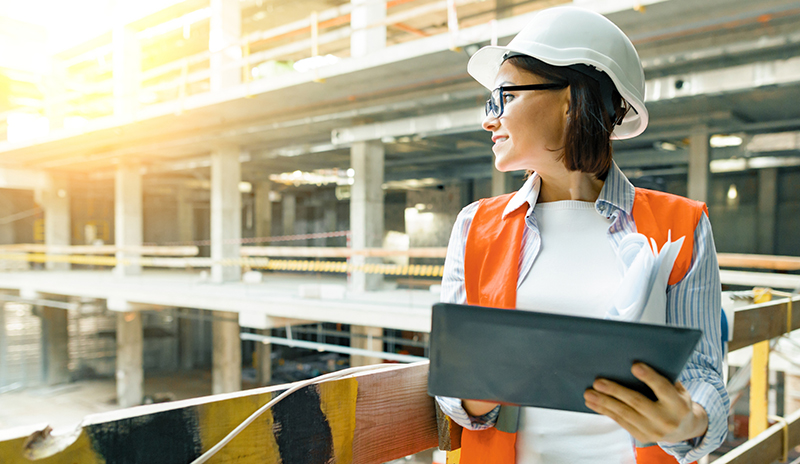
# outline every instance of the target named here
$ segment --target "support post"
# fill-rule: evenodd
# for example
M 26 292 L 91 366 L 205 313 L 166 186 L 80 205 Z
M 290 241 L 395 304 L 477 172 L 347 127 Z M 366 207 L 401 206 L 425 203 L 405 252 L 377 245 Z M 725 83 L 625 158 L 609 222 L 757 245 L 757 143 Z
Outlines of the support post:
M 179 335 L 180 339 L 179 343 L 180 361 L 180 367 L 184 370 L 192 370 L 194 367 L 194 353 L 195 321 L 189 318 L 179 318 Z
M 260 386 L 267 386 L 271 384 L 272 368 L 272 363 L 271 356 L 272 352 L 271 348 L 271 344 L 257 343 L 256 347 L 257 359 L 256 369 L 257 373 L 257 384 Z M 260 335 L 271 336 L 271 329 L 262 329 L 258 331 Z
M 353 7 L 351 15 L 351 27 L 353 31 L 351 35 L 351 57 L 358 57 L 386 48 L 386 25 L 371 27 L 369 26 L 383 21 L 386 17 L 386 2 L 382 1 L 362 0 L 350 0 Z
M 121 163 L 117 168 L 115 180 L 115 245 L 119 247 L 137 247 L 143 244 L 143 218 L 142 195 L 142 181 L 139 163 Z M 141 275 L 140 255 L 123 251 L 117 251 L 116 256 L 119 261 L 115 269 L 115 273 L 120 276 Z
M 709 153 L 710 152 L 708 127 L 704 125 L 699 125 L 692 128 L 690 135 L 690 149 L 688 179 L 688 197 L 691 199 L 708 203 L 708 189 L 710 177 L 710 172 L 709 168 L 710 164 Z
M 69 186 L 68 179 L 62 177 L 50 176 L 50 188 L 44 192 L 42 200 L 44 211 L 45 244 L 48 246 L 67 246 L 71 245 L 71 224 L 70 209 Z M 46 269 L 51 270 L 70 270 L 70 263 L 48 261 L 46 264 Z
M 383 329 L 379 327 L 358 326 L 354 325 L 351 328 L 351 347 L 364 349 L 372 351 L 383 351 L 383 342 L 382 338 L 375 338 L 383 336 Z M 356 355 L 351 355 L 350 360 L 351 367 L 383 363 L 383 359 L 375 357 Z
M 296 196 L 293 194 L 288 194 L 284 193 L 281 200 L 282 208 L 282 231 L 283 235 L 295 235 L 296 208 Z
M 761 254 L 766 254 L 770 255 L 775 253 L 775 246 L 777 207 L 777 168 L 768 168 L 759 170 L 758 217 L 758 232 L 757 236 L 758 252 Z
M 213 324 L 212 394 L 228 393 L 241 390 L 241 353 L 240 328 L 238 320 L 238 314 L 229 312 L 215 312 Z
M 354 171 L 354 181 L 351 192 L 350 209 L 351 245 L 354 250 L 369 248 L 379 248 L 383 246 L 384 224 L 384 195 L 382 187 L 384 176 L 384 145 L 379 141 L 355 142 L 351 148 L 351 164 Z M 363 272 L 352 272 L 350 281 L 351 291 L 360 292 L 380 289 L 383 281 L 382 274 L 367 274 Z M 381 262 L 381 258 L 366 258 L 362 256 L 355 256 L 350 259 L 352 264 L 357 266 L 370 262 Z
M 136 31 L 120 23 L 114 27 L 112 32 L 113 52 L 113 81 L 114 115 L 127 121 L 134 117 L 138 106 L 138 95 L 140 83 L 141 61 L 140 45 L 136 36 Z
M 241 67 L 234 63 L 242 58 L 242 50 L 239 44 L 241 36 L 241 10 L 239 0 L 211 0 L 210 5 L 211 10 L 209 44 L 211 73 L 210 82 L 211 92 L 217 91 L 240 84 L 242 75 Z
M 272 206 L 270 198 L 271 186 L 271 182 L 267 180 L 256 183 L 255 190 L 254 206 L 255 212 L 255 237 L 269 237 L 271 234 L 272 218 Z
M 5 386 L 8 382 L 8 371 L 7 352 L 8 342 L 5 313 L 6 313 L 5 306 L 5 302 L 0 301 L 0 387 Z
M 188 190 L 183 188 L 179 190 L 177 203 L 178 225 L 178 231 L 179 241 L 189 244 L 194 238 L 194 206 L 191 200 L 191 192 Z
M 751 374 L 749 398 L 750 407 L 749 416 L 748 438 L 752 439 L 768 428 L 768 418 L 769 366 L 769 339 L 764 341 L 753 344 L 753 353 L 751 361 Z M 754 292 L 754 303 L 759 304 L 771 301 L 772 297 L 770 290 L 756 288 Z
M 70 382 L 68 365 L 69 361 L 68 338 L 68 313 L 65 309 L 40 306 L 41 323 L 42 377 L 48 385 L 55 385 Z
M 118 402 L 120 407 L 125 408 L 140 405 L 142 401 L 144 392 L 143 349 L 143 329 L 141 312 L 136 311 L 122 312 L 117 315 L 117 353 L 116 382 Z
M 498 170 L 493 163 L 492 168 L 492 196 L 497 196 L 505 194 L 510 193 L 511 189 L 511 172 L 502 172 Z
M 239 183 L 241 179 L 241 167 L 239 159 L 239 147 L 234 145 L 220 145 L 212 154 L 211 179 L 211 256 L 214 263 L 212 267 L 212 281 L 219 283 L 229 281 L 238 281 L 241 276 L 241 267 L 238 263 L 240 251 L 241 227 L 241 194 L 239 190 Z

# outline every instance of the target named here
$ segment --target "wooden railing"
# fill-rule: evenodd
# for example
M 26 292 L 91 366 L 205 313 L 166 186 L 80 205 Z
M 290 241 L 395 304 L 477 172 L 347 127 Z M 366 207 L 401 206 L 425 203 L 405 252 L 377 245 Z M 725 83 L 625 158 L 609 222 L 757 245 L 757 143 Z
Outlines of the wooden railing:
M 293 462 L 378 464 L 438 446 L 449 451 L 460 448 L 460 429 L 451 425 L 437 410 L 433 399 L 427 395 L 428 362 L 407 365 L 387 365 L 382 369 L 307 387 L 289 396 L 253 423 L 209 461 L 213 463 L 235 462 L 239 464 Z M 132 408 L 87 417 L 78 430 L 53 435 L 45 425 L 0 431 L 0 463 L 11 464 L 37 462 L 57 464 L 106 462 L 187 464 L 214 445 L 252 413 L 292 385 L 282 385 L 227 394 Z M 739 308 L 735 313 L 732 350 L 768 340 L 800 327 L 800 315 L 789 311 L 788 298 Z M 785 450 L 800 445 L 800 414 L 799 410 L 715 461 L 721 464 L 771 463 L 784 457 Z M 795 306 L 800 305 L 800 298 L 795 297 Z

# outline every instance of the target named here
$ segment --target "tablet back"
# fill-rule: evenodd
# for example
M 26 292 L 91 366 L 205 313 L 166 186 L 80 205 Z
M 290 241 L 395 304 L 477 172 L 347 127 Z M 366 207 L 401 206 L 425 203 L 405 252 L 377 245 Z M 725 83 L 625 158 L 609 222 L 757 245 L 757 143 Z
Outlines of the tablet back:
M 612 380 L 655 399 L 653 392 L 629 372 L 635 361 L 643 362 L 674 382 L 685 365 L 702 334 L 700 330 L 667 326 L 633 323 L 533 312 L 439 303 L 433 306 L 430 354 L 429 394 L 469 399 L 479 399 L 518 405 L 584 412 L 593 412 L 584 405 L 583 393 L 597 377 Z

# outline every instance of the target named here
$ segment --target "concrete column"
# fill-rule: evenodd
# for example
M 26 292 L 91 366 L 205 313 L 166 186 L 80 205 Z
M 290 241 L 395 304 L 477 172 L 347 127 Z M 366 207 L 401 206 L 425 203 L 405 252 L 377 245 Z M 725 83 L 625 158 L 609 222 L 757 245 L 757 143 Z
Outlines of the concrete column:
M 138 94 L 140 85 L 141 57 L 140 45 L 137 38 L 135 30 L 121 24 L 113 28 L 112 34 L 113 50 L 113 81 L 114 115 L 124 119 L 132 119 L 138 107 Z
M 759 169 L 758 215 L 757 244 L 758 253 L 763 254 L 775 254 L 776 221 L 777 217 L 777 178 L 778 172 L 776 168 Z
M 71 223 L 69 189 L 68 178 L 51 176 L 50 181 L 51 188 L 44 192 L 42 200 L 44 212 L 45 244 L 49 246 L 67 246 L 71 245 Z M 45 267 L 49 270 L 70 270 L 70 264 L 63 262 L 47 262 Z
M 379 248 L 383 246 L 384 224 L 384 195 L 382 187 L 384 176 L 384 147 L 380 141 L 355 142 L 351 148 L 351 165 L 355 172 L 351 193 L 350 223 L 351 227 L 351 245 L 352 249 Z M 382 285 L 383 277 L 379 274 L 367 274 L 360 272 L 351 273 L 350 286 L 352 291 L 359 292 L 379 289 Z M 356 266 L 368 262 L 381 262 L 380 258 L 365 258 L 361 256 L 351 258 L 351 262 Z
M 179 342 L 180 364 L 181 369 L 186 370 L 190 370 L 194 368 L 195 327 L 195 321 L 188 318 L 179 318 Z
M 272 215 L 272 206 L 270 198 L 271 186 L 271 181 L 261 181 L 256 183 L 255 188 L 254 204 L 255 214 L 255 237 L 267 237 L 271 235 Z M 261 245 L 267 245 L 270 243 L 264 243 Z
M 295 235 L 296 208 L 296 196 L 293 194 L 283 194 L 282 199 L 282 229 L 283 235 Z
M 125 408 L 140 405 L 143 399 L 144 387 L 143 354 L 143 329 L 141 312 L 136 311 L 122 312 L 117 315 L 117 341 L 116 382 L 118 402 L 120 407 Z
M 70 382 L 68 364 L 69 360 L 68 339 L 68 314 L 66 309 L 39 306 L 41 318 L 41 329 L 42 337 L 41 341 L 43 378 L 48 385 L 53 385 Z
M 386 3 L 382 1 L 366 0 L 351 0 L 351 3 L 354 7 L 351 14 L 351 26 L 353 30 L 351 37 L 351 56 L 355 57 L 362 56 L 375 51 L 385 48 L 386 44 L 386 26 L 368 27 L 373 24 L 381 22 L 386 18 Z
M 365 349 L 373 351 L 383 351 L 383 340 L 374 338 L 383 336 L 383 329 L 379 327 L 355 326 L 354 324 L 351 328 L 351 347 Z M 375 357 L 356 355 L 351 355 L 351 367 L 361 366 L 382 363 L 383 359 Z
M 16 212 L 12 196 L 12 190 L 0 190 L 0 218 L 10 216 Z M 4 224 L 0 224 L 0 244 L 15 244 L 14 222 Z
M 267 386 L 271 384 L 272 369 L 271 356 L 271 344 L 257 343 L 256 345 L 257 359 L 256 372 L 257 370 L 257 384 L 260 386 Z M 260 335 L 271 336 L 271 329 L 263 329 L 258 331 Z
M 194 240 L 194 206 L 191 200 L 191 192 L 187 189 L 180 189 L 178 193 L 177 207 L 178 223 L 178 234 L 180 242 L 190 242 Z
M 142 194 L 142 181 L 139 163 L 121 163 L 117 168 L 115 180 L 115 245 L 119 247 L 134 247 L 143 245 L 143 217 Z M 125 264 L 119 263 L 115 269 L 115 273 L 120 276 L 137 275 L 141 273 L 141 265 L 137 263 L 129 263 Z M 118 260 L 139 260 L 140 254 L 119 251 L 116 255 Z
M 240 259 L 241 219 L 241 194 L 238 186 L 241 179 L 241 165 L 239 159 L 239 147 L 234 145 L 219 146 L 212 154 L 211 179 L 211 256 L 214 261 Z M 212 278 L 213 282 L 238 281 L 241 275 L 241 265 L 230 263 L 219 263 L 212 266 Z
M 511 192 L 511 173 L 506 172 L 502 172 L 496 169 L 493 164 L 492 169 L 492 196 L 496 196 L 505 194 Z
M 708 203 L 708 192 L 710 176 L 710 172 L 709 168 L 710 162 L 709 155 L 710 151 L 708 127 L 704 125 L 699 125 L 692 128 L 690 135 L 690 150 L 688 180 L 688 198 Z
M 238 314 L 227 312 L 214 312 L 213 331 L 212 382 L 212 393 L 216 394 L 233 392 L 241 390 L 241 354 L 240 327 L 238 321 Z
M 326 203 L 323 214 L 323 228 L 325 232 L 332 232 L 337 231 L 338 216 L 337 207 L 337 202 L 335 197 Z M 324 245 L 330 246 L 332 238 L 324 238 Z
M 210 81 L 211 91 L 218 91 L 241 83 L 241 66 L 233 64 L 242 57 L 241 47 L 238 42 L 241 36 L 241 10 L 239 0 L 211 0 L 210 5 L 211 10 L 209 44 L 211 74 Z
M 2 387 L 9 383 L 8 374 L 8 366 L 7 357 L 8 341 L 5 317 L 5 302 L 0 300 L 0 387 Z

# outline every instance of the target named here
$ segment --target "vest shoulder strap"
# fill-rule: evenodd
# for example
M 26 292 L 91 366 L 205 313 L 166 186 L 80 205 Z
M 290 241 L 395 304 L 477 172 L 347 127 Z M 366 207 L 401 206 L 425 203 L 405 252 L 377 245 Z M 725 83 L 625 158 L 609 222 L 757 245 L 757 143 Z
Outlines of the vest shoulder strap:
M 681 237 L 685 237 L 683 245 L 673 267 L 668 284 L 672 285 L 680 281 L 688 271 L 691 265 L 694 246 L 694 233 L 703 213 L 708 214 L 707 208 L 704 203 L 671 194 L 640 188 L 635 188 L 635 199 L 632 212 L 637 232 L 655 240 L 660 250 L 666 241 L 670 230 L 673 241 Z

